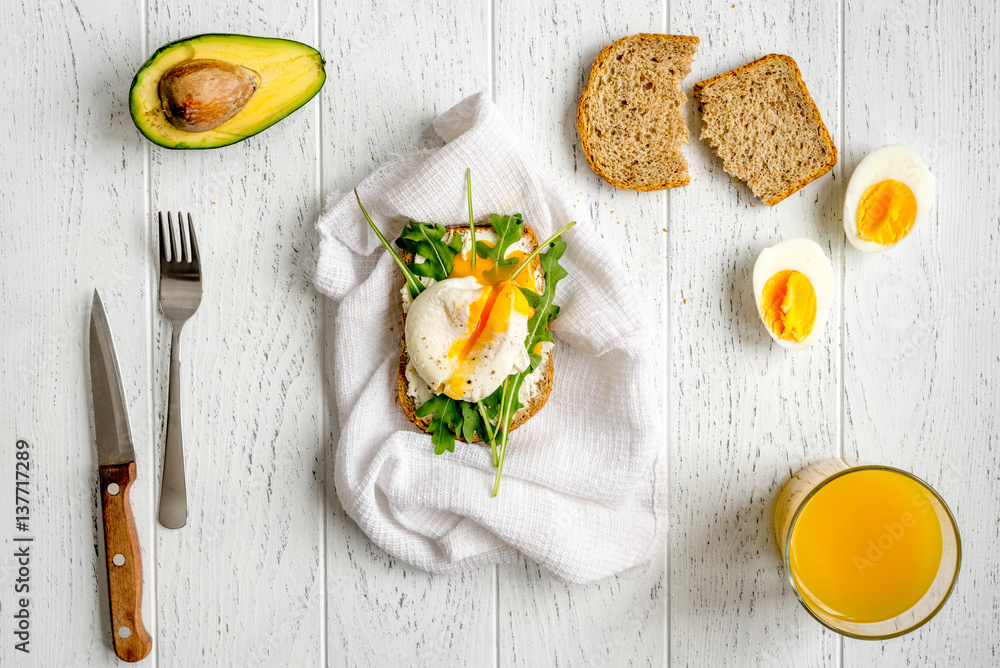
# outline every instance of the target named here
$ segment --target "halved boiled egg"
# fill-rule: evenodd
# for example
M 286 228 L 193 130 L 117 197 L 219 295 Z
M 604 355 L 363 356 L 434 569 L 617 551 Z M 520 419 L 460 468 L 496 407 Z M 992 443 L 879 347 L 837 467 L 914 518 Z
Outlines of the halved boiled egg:
M 847 236 L 853 246 L 865 252 L 883 252 L 898 243 L 926 219 L 935 195 L 935 181 L 927 166 L 912 149 L 899 144 L 884 146 L 872 152 L 861 161 L 850 178 L 846 193 L 843 219 Z
M 821 247 L 814 241 L 802 237 L 782 242 L 761 252 L 754 266 L 753 277 L 753 288 L 758 312 L 772 338 L 786 349 L 803 349 L 812 345 L 823 330 L 832 301 L 833 287 L 833 267 Z

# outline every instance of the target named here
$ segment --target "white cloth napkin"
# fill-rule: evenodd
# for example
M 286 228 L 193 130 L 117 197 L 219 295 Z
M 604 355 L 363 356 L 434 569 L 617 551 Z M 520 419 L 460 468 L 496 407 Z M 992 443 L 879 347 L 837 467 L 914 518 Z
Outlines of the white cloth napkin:
M 429 436 L 408 422 L 395 397 L 401 326 L 400 273 L 367 225 L 352 194 L 332 196 L 318 222 L 320 245 L 314 279 L 318 289 L 339 303 L 332 369 L 341 433 L 335 461 L 335 485 L 344 509 L 373 541 L 394 556 L 430 572 L 450 572 L 529 557 L 562 581 L 581 583 L 603 578 L 651 559 L 661 549 L 667 526 L 662 420 L 653 375 L 655 345 L 652 328 L 620 259 L 592 231 L 593 222 L 582 219 L 563 237 L 569 245 L 562 261 L 570 275 L 558 284 L 555 301 L 563 308 L 554 322 L 554 385 L 548 402 L 537 415 L 511 434 L 498 496 L 491 496 L 495 472 L 488 448 L 456 442 L 456 452 L 436 456 Z M 550 181 L 536 170 L 497 109 L 488 99 L 477 93 L 435 119 L 434 129 L 447 144 L 441 148 L 403 156 L 373 172 L 357 189 L 364 204 L 388 240 L 395 239 L 408 219 L 452 224 L 468 222 L 464 174 L 467 166 L 473 175 L 473 203 L 477 221 L 490 213 L 520 212 L 541 240 L 572 219 Z

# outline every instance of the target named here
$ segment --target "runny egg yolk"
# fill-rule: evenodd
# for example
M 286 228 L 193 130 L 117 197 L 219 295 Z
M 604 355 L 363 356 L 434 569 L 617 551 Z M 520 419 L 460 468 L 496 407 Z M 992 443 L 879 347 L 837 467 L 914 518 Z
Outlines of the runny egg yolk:
M 917 211 L 917 203 L 913 191 L 905 184 L 895 180 L 889 179 L 877 183 L 869 187 L 862 196 L 857 209 L 856 221 L 859 238 L 886 246 L 894 245 L 907 235 L 915 222 Z
M 817 301 L 813 284 L 803 273 L 793 270 L 782 270 L 770 277 L 763 288 L 761 300 L 761 311 L 763 319 L 774 334 L 781 339 L 802 342 L 812 331 L 817 313 Z
M 474 272 L 471 263 L 473 249 L 467 254 L 457 254 L 449 278 L 459 278 L 473 276 L 485 289 L 480 297 L 469 305 L 468 329 L 465 335 L 455 340 L 449 350 L 449 358 L 455 362 L 455 371 L 444 392 L 449 397 L 457 399 L 464 394 L 465 388 L 476 368 L 476 358 L 491 346 L 508 328 L 511 319 L 514 313 L 529 319 L 533 312 L 519 286 L 536 292 L 534 273 L 530 267 L 519 273 L 512 283 L 510 278 L 527 255 L 520 251 L 512 251 L 507 258 L 517 260 L 507 265 L 495 268 L 492 259 L 477 257 Z
M 455 278 L 474 276 L 481 285 L 487 286 L 491 285 L 495 286 L 509 279 L 526 257 L 526 253 L 516 250 L 509 252 L 507 260 L 514 260 L 511 264 L 496 268 L 491 258 L 476 257 L 475 273 L 472 269 L 471 254 L 471 249 L 469 253 L 456 255 L 452 271 L 448 277 Z M 534 273 L 531 268 L 527 268 L 519 273 L 515 280 L 517 285 L 536 292 Z M 492 242 L 480 242 L 492 247 Z

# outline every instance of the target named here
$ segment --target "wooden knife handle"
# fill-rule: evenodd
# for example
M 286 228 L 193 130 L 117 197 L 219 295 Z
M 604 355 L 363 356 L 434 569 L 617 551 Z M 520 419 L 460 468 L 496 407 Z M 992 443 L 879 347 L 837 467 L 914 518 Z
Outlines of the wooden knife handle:
M 113 639 L 116 654 L 121 659 L 128 662 L 140 661 L 148 655 L 152 646 L 152 641 L 141 620 L 142 572 L 138 539 L 129 499 L 129 490 L 136 477 L 136 467 L 133 463 L 106 465 L 99 467 L 110 607 Z

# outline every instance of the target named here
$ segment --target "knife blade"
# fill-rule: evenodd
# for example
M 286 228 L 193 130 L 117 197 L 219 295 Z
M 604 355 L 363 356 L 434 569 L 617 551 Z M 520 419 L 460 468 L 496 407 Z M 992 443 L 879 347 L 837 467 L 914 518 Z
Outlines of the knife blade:
M 130 488 L 136 477 L 135 455 L 114 343 L 104 307 L 99 294 L 95 288 L 90 325 L 90 365 L 103 519 L 113 643 L 116 655 L 124 661 L 135 662 L 145 658 L 151 650 L 152 642 L 141 620 L 142 572 L 138 538 L 129 499 Z

